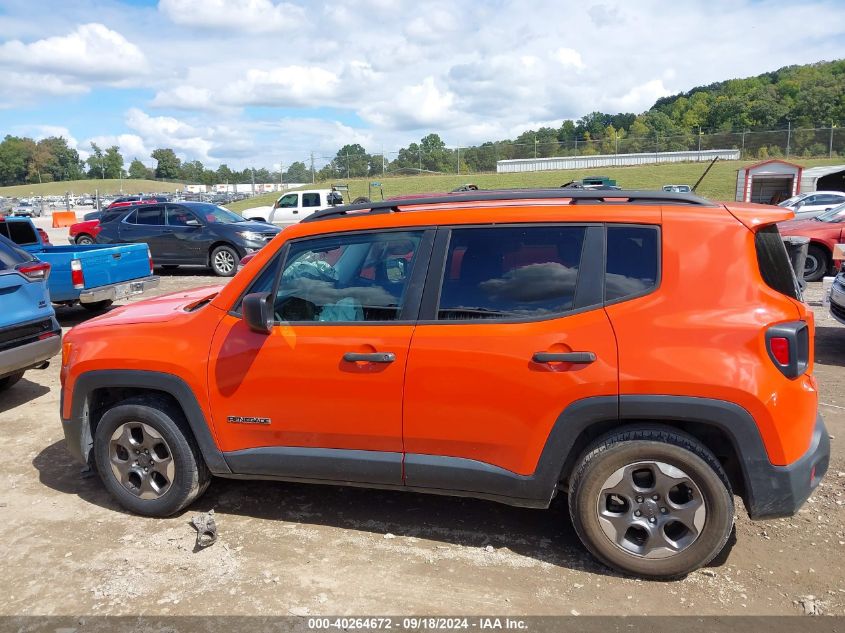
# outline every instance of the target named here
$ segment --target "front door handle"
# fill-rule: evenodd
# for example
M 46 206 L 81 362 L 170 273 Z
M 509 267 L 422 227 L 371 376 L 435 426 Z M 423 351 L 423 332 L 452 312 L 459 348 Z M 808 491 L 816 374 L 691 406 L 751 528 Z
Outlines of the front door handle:
M 383 363 L 391 363 L 395 361 L 395 354 L 390 352 L 382 353 L 362 353 L 348 352 L 343 355 L 343 360 L 347 362 L 360 362 Z
M 562 363 L 585 364 L 589 364 L 596 361 L 596 355 L 592 352 L 570 352 L 564 353 L 538 352 L 533 355 L 532 360 L 537 363 L 553 363 L 557 362 Z

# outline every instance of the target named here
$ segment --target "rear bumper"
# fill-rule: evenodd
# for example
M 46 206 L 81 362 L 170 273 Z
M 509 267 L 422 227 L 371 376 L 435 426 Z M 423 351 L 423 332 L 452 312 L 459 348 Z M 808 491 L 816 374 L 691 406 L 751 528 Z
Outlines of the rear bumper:
M 160 277 L 156 276 L 151 276 L 146 278 L 113 284 L 92 289 L 81 291 L 79 299 L 80 303 L 93 303 L 103 301 L 112 301 L 124 299 L 144 292 L 151 289 L 158 287 L 160 282 Z
M 29 369 L 51 358 L 61 351 L 61 334 L 42 340 L 0 351 L 0 378 L 21 370 Z
M 801 458 L 787 466 L 775 466 L 768 463 L 754 465 L 756 472 L 746 498 L 747 509 L 751 518 L 756 519 L 782 517 L 794 515 L 818 485 L 828 469 L 830 456 L 830 439 L 821 415 L 818 415 L 809 449 Z

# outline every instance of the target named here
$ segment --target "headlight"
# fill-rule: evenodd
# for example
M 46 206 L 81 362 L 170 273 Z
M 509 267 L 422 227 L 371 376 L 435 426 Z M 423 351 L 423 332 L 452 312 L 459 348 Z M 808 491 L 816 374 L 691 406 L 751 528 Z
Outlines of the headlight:
M 263 237 L 260 233 L 253 231 L 243 231 L 238 233 L 246 240 L 251 241 L 263 241 Z

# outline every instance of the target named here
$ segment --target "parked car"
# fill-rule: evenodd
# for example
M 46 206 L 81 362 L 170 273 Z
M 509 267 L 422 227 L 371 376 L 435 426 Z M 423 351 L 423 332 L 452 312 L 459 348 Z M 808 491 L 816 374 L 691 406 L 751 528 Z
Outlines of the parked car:
M 834 319 L 845 325 L 845 267 L 844 265 L 835 278 L 830 290 L 830 312 Z
M 4 391 L 18 382 L 27 370 L 46 367 L 50 359 L 61 350 L 61 329 L 56 320 L 54 310 L 50 302 L 47 285 L 50 274 L 50 264 L 38 260 L 0 234 L 0 295 L 2 299 L 2 309 L 0 313 L 0 391 Z
M 781 202 L 777 205 L 779 206 L 791 209 L 795 212 L 795 219 L 810 219 L 841 204 L 845 203 L 845 192 L 837 191 L 816 191 L 799 194 Z
M 546 508 L 558 492 L 566 492 L 574 528 L 589 551 L 614 569 L 650 578 L 678 577 L 707 563 L 723 549 L 734 527 L 734 490 L 753 519 L 796 514 L 828 469 L 830 444 L 818 407 L 812 357 L 814 322 L 801 295 L 775 223 L 792 216 L 789 210 L 740 204 L 720 205 L 687 193 L 559 190 L 477 192 L 327 209 L 286 230 L 253 258 L 229 284 L 132 304 L 74 328 L 65 341 L 61 417 L 69 452 L 82 463 L 94 463 L 105 487 L 125 509 L 151 517 L 178 513 L 204 492 L 212 475 L 354 485 L 484 498 L 523 507 Z
M 10 215 L 14 216 L 33 217 L 42 217 L 42 209 L 40 204 L 27 201 L 21 201 L 12 208 Z
M 838 264 L 833 258 L 834 244 L 845 242 L 845 203 L 838 206 L 816 216 L 806 219 L 796 219 L 780 223 L 779 228 L 783 236 L 802 236 L 810 238 L 805 266 L 804 277 L 805 281 L 818 281 L 834 268 Z
M 274 224 L 292 224 L 300 221 L 312 213 L 342 203 L 341 193 L 331 189 L 314 189 L 287 193 L 280 196 L 272 206 L 256 207 L 244 211 L 242 216 L 251 220 L 268 222 Z
M 691 193 L 692 189 L 690 185 L 681 184 L 677 185 L 669 184 L 671 185 L 663 185 L 662 190 L 667 192 L 684 193 Z
M 126 242 L 147 244 L 157 265 L 175 266 L 182 265 L 209 265 L 217 276 L 231 276 L 235 274 L 240 259 L 246 255 L 261 250 L 281 229 L 262 222 L 252 222 L 224 208 L 207 203 L 193 202 L 177 203 L 140 205 L 128 208 L 107 222 L 104 216 L 95 239 L 97 243 L 109 244 Z
M 100 311 L 109 307 L 115 301 L 137 295 L 158 286 L 159 278 L 152 275 L 153 265 L 149 250 L 142 245 L 94 245 L 54 246 L 44 242 L 31 220 L 26 218 L 8 218 L 0 222 L 0 234 L 10 239 L 21 248 L 51 265 L 52 269 L 48 284 L 51 302 L 70 306 L 78 303 L 91 311 Z

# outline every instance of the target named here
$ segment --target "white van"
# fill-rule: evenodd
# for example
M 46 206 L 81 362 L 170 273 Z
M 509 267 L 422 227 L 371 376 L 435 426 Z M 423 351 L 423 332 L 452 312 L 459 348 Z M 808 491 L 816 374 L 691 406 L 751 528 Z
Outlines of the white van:
M 316 189 L 290 192 L 281 195 L 271 207 L 257 207 L 244 210 L 242 214 L 244 218 L 283 225 L 296 223 L 316 211 L 338 204 L 343 204 L 339 193 L 330 189 Z

